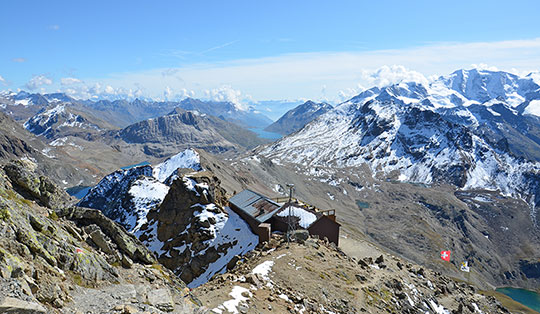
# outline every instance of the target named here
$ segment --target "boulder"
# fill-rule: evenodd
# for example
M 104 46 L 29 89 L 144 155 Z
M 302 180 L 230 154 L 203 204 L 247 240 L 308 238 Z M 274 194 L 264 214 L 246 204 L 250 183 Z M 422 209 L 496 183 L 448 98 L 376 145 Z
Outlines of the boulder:
M 43 306 L 38 303 L 26 301 L 10 297 L 7 297 L 0 302 L 0 313 L 7 313 L 28 314 L 32 314 L 45 313 L 48 311 Z
M 261 282 L 258 277 L 254 274 L 249 274 L 245 276 L 247 284 L 248 283 L 254 285 L 258 287 L 262 286 L 261 285 Z
M 305 230 L 295 230 L 293 233 L 293 237 L 297 243 L 304 243 L 308 238 L 309 240 L 309 231 Z
M 147 295 L 147 300 L 149 304 L 163 311 L 168 312 L 172 312 L 174 309 L 174 303 L 168 289 L 163 288 L 159 289 L 150 290 Z
M 133 262 L 129 257 L 124 254 L 122 254 L 122 256 L 121 263 L 124 268 L 131 268 L 133 266 Z
M 28 170 L 22 161 L 14 161 L 2 167 L 14 186 L 18 187 L 21 193 L 25 194 L 29 199 L 33 199 L 39 202 L 44 206 L 53 209 L 60 208 L 68 205 L 73 202 L 71 198 L 64 190 L 59 188 L 49 179 L 43 176 L 38 177 L 35 173 Z
M 113 250 L 110 246 L 106 239 L 106 237 L 101 230 L 96 230 L 89 234 L 89 235 L 92 240 L 98 247 L 100 249 L 105 253 L 108 254 L 112 254 Z
M 236 264 L 237 264 L 241 257 L 239 255 L 235 255 L 227 264 L 227 270 L 231 270 L 235 268 Z
M 28 214 L 28 218 L 31 225 L 34 230 L 40 232 L 44 230 L 45 226 L 44 222 L 33 215 L 32 214 Z
M 101 280 L 112 280 L 118 277 L 118 273 L 116 269 L 108 264 L 106 260 L 101 256 L 97 254 L 90 252 L 83 251 L 85 252 L 75 254 L 74 260 L 70 266 L 70 270 L 80 275 L 82 279 L 90 281 Z

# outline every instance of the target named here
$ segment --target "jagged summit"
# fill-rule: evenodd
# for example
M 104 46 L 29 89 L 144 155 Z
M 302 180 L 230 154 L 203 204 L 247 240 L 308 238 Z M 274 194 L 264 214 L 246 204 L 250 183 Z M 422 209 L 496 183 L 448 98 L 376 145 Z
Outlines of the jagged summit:
M 108 217 L 120 223 L 130 232 L 138 230 L 146 221 L 146 216 L 151 209 L 161 203 L 169 191 L 170 184 L 173 180 L 172 176 L 176 177 L 175 173 L 177 169 L 189 168 L 195 171 L 202 171 L 198 153 L 191 149 L 187 149 L 153 167 L 149 165 L 139 166 L 127 169 L 120 169 L 106 176 L 95 186 L 90 190 L 86 196 L 79 201 L 78 206 L 100 209 Z
M 41 109 L 38 113 L 27 120 L 23 125 L 27 130 L 37 135 L 43 136 L 49 139 L 53 139 L 73 135 L 77 135 L 83 137 L 101 132 L 103 128 L 110 128 L 108 124 L 92 116 L 86 115 L 63 104 L 58 103 Z

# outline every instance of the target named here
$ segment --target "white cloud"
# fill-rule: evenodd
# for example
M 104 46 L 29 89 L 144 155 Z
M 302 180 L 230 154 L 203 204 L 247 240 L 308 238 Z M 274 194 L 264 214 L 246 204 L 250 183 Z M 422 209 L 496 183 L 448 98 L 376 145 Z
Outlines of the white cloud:
M 0 83 L 3 85 L 7 85 L 7 83 L 5 79 L 0 75 Z
M 81 84 L 74 84 L 61 90 L 70 96 L 77 99 L 108 99 L 112 100 L 117 99 L 127 99 L 132 100 L 136 98 L 141 98 L 144 94 L 143 89 L 137 86 L 134 88 L 116 88 L 110 85 L 105 85 L 99 82 L 88 85 L 81 81 Z
M 17 57 L 19 58 L 13 58 L 12 61 L 17 63 L 21 63 L 26 62 L 26 59 L 21 57 Z
M 227 85 L 220 86 L 222 87 L 206 90 L 205 93 L 206 97 L 211 99 L 211 100 L 224 102 L 225 101 L 231 102 L 231 103 L 235 104 L 238 109 L 243 110 L 248 110 L 248 102 L 252 101 L 252 97 L 248 95 L 243 94 L 241 91 L 233 89 L 231 86 Z
M 495 71 L 499 71 L 499 69 L 498 68 L 494 66 L 490 66 L 484 63 L 479 63 L 481 64 L 472 64 L 471 67 L 475 69 L 482 70 Z
M 116 94 L 116 90 L 111 86 L 109 85 L 108 84 L 105 88 L 104 92 L 107 94 L 113 95 Z
M 219 45 L 209 48 L 199 53 L 199 54 L 203 54 L 216 50 L 224 48 L 233 44 L 239 41 L 237 40 L 233 40 L 235 41 L 232 41 Z
M 523 75 L 540 70 L 540 38 L 536 39 L 493 42 L 461 43 L 446 43 L 402 49 L 354 52 L 301 53 L 254 59 L 249 59 L 161 68 L 136 72 L 110 73 L 101 78 L 85 78 L 80 82 L 62 80 L 48 89 L 59 88 L 80 99 L 99 98 L 164 98 L 176 101 L 186 97 L 206 98 L 215 100 L 230 101 L 245 109 L 252 99 L 262 100 L 279 99 L 309 99 L 326 98 L 332 102 L 344 101 L 375 85 L 382 85 L 410 80 L 429 81 L 441 75 L 446 75 L 458 69 L 474 67 L 484 69 L 497 69 Z M 37 81 L 29 87 L 47 86 Z M 74 82 L 71 86 L 64 83 Z M 276 113 L 280 109 L 272 108 Z M 324 92 L 320 89 L 325 86 Z
M 68 77 L 66 78 L 61 78 L 61 85 L 63 86 L 67 86 L 71 85 L 78 84 L 82 83 L 82 80 L 76 78 Z
M 184 88 L 182 88 L 179 93 L 178 95 L 179 99 L 182 99 L 188 97 L 192 98 L 195 97 L 195 91 L 193 90 L 188 90 Z
M 168 86 L 166 86 L 166 88 L 163 94 L 164 94 L 164 98 L 167 100 L 169 100 L 171 97 L 173 92 L 172 91 L 170 87 Z
M 370 88 L 375 86 L 382 87 L 403 82 L 409 82 L 413 81 L 428 85 L 431 80 L 436 77 L 429 79 L 419 72 L 407 69 L 407 68 L 401 65 L 395 65 L 389 66 L 385 65 L 374 70 L 362 70 L 359 76 L 359 80 L 362 84 L 358 83 L 355 87 L 350 87 L 337 91 L 337 98 L 338 102 L 345 101 L 359 94 L 366 89 L 364 86 L 368 86 Z
M 35 90 L 43 86 L 48 85 L 52 85 L 53 81 L 51 79 L 44 75 L 38 75 L 33 77 L 30 81 L 26 83 L 25 87 L 31 90 Z
M 50 30 L 57 31 L 61 28 L 60 27 L 59 25 L 50 25 L 49 28 Z
M 429 83 L 428 79 L 422 74 L 418 72 L 409 70 L 403 66 L 399 65 L 386 66 L 386 65 L 379 68 L 374 71 L 362 71 L 362 79 L 370 83 L 369 86 L 376 86 L 381 87 L 402 82 L 408 82 L 412 81 L 419 82 L 427 86 Z
M 355 96 L 359 94 L 363 91 L 367 89 L 360 84 L 357 84 L 356 87 L 352 87 L 343 89 L 338 91 L 338 102 L 342 102 L 350 99 Z
M 191 97 L 191 98 L 195 97 L 195 91 L 191 90 L 188 90 L 184 88 L 176 89 L 175 87 L 174 89 L 169 86 L 166 86 L 165 91 L 164 89 L 163 94 L 164 100 L 169 101 L 180 101 L 186 98 Z

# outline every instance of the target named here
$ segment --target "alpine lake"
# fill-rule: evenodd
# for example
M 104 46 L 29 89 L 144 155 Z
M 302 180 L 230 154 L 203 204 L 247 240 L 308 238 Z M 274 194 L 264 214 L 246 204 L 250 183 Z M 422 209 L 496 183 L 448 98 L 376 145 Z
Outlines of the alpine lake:
M 524 289 L 507 287 L 505 288 L 497 288 L 496 291 L 504 294 L 516 301 L 536 311 L 540 312 L 540 294 L 537 292 Z

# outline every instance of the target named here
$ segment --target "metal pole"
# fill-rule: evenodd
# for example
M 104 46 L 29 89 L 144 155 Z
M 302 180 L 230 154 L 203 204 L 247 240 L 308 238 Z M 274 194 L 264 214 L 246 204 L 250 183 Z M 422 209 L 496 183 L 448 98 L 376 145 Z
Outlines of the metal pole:
M 292 214 L 292 207 L 291 207 L 293 188 L 294 188 L 294 184 L 287 184 L 287 188 L 288 186 L 290 190 L 289 197 L 289 203 L 288 201 L 289 207 L 289 211 L 287 221 L 288 228 L 287 229 L 287 244 L 289 244 L 291 236 L 293 229 L 291 218 Z

